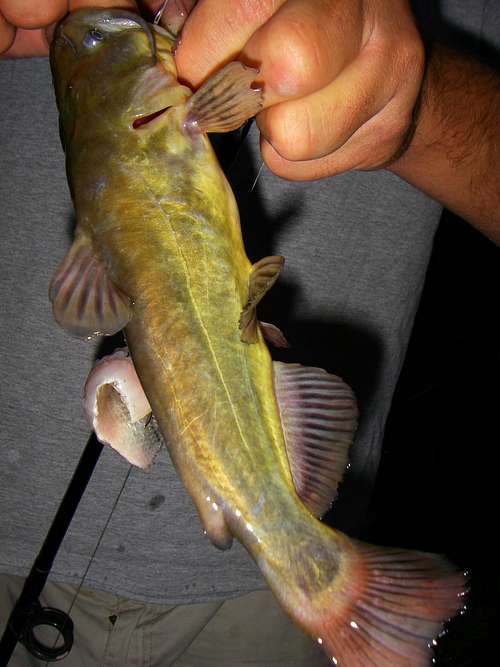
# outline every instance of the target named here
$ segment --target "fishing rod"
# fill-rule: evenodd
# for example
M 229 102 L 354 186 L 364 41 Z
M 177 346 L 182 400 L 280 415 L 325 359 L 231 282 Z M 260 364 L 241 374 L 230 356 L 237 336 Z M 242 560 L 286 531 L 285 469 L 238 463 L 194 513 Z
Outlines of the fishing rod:
M 101 454 L 103 447 L 93 432 L 89 438 L 40 550 L 26 579 L 23 588 L 7 622 L 0 644 L 0 667 L 6 667 L 18 643 L 23 644 L 30 653 L 40 659 L 51 662 L 64 658 L 71 650 L 73 643 L 73 623 L 68 613 L 49 607 L 42 607 L 39 601 L 39 597 L 44 587 L 59 549 Z M 62 640 L 51 646 L 45 644 L 36 638 L 36 629 L 42 626 L 51 627 L 58 631 Z

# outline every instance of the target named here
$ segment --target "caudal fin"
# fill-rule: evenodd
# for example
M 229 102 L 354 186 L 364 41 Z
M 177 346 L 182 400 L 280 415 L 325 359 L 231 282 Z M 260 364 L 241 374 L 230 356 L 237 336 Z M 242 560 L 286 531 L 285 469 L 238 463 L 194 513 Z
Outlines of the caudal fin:
M 333 586 L 311 599 L 311 608 L 301 595 L 300 609 L 286 605 L 290 613 L 322 646 L 332 663 L 341 667 L 427 667 L 431 662 L 433 645 L 444 624 L 464 607 L 466 577 L 442 557 L 427 553 L 374 546 L 352 541 L 353 550 L 343 560 Z

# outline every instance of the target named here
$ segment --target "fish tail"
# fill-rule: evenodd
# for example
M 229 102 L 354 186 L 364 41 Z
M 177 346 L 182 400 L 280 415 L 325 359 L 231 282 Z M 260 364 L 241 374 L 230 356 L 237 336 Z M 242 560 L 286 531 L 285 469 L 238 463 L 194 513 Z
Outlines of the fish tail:
M 287 592 L 275 591 L 289 613 L 322 647 L 333 664 L 345 667 L 424 667 L 430 664 L 437 636 L 442 632 L 444 623 L 465 607 L 464 602 L 466 574 L 459 571 L 441 556 L 422 552 L 374 546 L 347 539 L 339 560 L 337 551 L 335 573 L 330 584 L 312 585 L 301 574 L 297 586 L 289 587 Z

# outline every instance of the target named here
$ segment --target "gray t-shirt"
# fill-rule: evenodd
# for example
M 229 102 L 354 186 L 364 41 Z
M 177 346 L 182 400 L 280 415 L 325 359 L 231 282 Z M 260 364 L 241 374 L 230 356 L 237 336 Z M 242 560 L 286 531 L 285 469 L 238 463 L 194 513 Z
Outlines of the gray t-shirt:
M 352 466 L 332 515 L 332 521 L 353 534 L 363 517 L 379 463 L 384 425 L 410 333 L 442 207 L 388 172 L 352 173 L 313 183 L 287 183 L 264 170 L 254 191 L 250 191 L 259 162 L 257 133 L 253 130 L 230 173 L 238 193 L 244 233 L 250 258 L 255 260 L 272 252 L 286 256 L 286 268 L 265 305 L 263 319 L 280 325 L 294 347 L 282 358 L 323 367 L 344 377 L 357 392 L 361 413 L 359 431 L 351 455 Z M 54 270 L 70 245 L 74 222 L 58 134 L 57 116 L 47 58 L 0 62 L 0 201 L 2 310 L 0 318 L 1 404 L 0 529 L 0 571 L 23 575 L 29 571 L 90 432 L 82 408 L 82 387 L 93 361 L 110 342 L 89 343 L 73 339 L 54 322 L 46 291 Z M 192 503 L 164 452 L 149 474 L 134 469 L 126 480 L 128 465 L 113 451 L 105 449 L 55 563 L 52 578 L 79 584 L 124 480 L 125 485 L 92 562 L 84 585 L 151 602 L 192 602 L 230 596 L 266 586 L 256 566 L 237 542 L 229 552 L 218 552 L 205 537 Z M 442 11 L 457 27 L 471 29 L 477 37 L 498 38 L 499 13 L 492 2 L 450 2 L 441 2 Z M 419 16 L 428 20 L 438 18 L 437 3 L 419 3 Z

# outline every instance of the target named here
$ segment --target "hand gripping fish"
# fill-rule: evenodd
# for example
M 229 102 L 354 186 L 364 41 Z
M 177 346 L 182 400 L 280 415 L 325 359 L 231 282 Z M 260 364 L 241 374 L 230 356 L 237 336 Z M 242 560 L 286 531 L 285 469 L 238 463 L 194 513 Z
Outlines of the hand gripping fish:
M 376 547 L 352 540 L 317 520 L 330 505 L 345 466 L 358 415 L 351 389 L 339 378 L 319 369 L 272 362 L 263 336 L 282 341 L 279 330 L 257 321 L 256 305 L 278 277 L 284 258 L 274 255 L 251 265 L 243 248 L 237 206 L 205 134 L 235 129 L 260 109 L 262 92 L 250 86 L 258 73 L 236 61 L 228 64 L 193 93 L 178 82 L 172 53 L 173 39 L 166 31 L 122 10 L 79 10 L 60 23 L 52 45 L 51 58 L 70 188 L 78 221 L 74 242 L 51 283 L 50 294 L 57 322 L 77 336 L 110 335 L 124 328 L 129 351 L 121 351 L 97 364 L 86 385 L 86 401 L 97 435 L 141 467 L 148 468 L 158 447 L 153 426 L 156 421 L 174 464 L 195 504 L 209 538 L 220 548 L 229 548 L 234 535 L 250 552 L 285 611 L 322 646 L 332 662 L 347 667 L 418 667 L 429 664 L 432 639 L 463 604 L 464 577 L 438 555 Z

